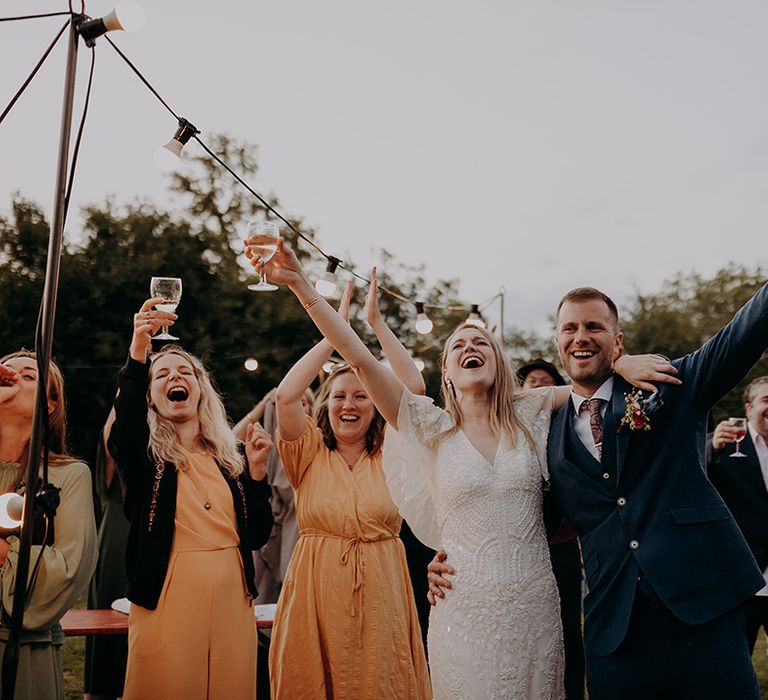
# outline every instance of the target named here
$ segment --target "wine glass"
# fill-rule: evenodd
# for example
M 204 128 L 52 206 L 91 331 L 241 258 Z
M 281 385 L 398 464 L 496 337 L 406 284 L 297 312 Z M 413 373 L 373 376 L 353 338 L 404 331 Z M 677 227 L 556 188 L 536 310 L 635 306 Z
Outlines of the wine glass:
M 730 417 L 729 421 L 733 423 L 734 427 L 737 432 L 736 445 L 736 450 L 729 456 L 734 457 L 746 457 L 747 455 L 740 451 L 740 445 L 741 441 L 746 435 L 747 429 L 746 418 L 738 417 Z
M 248 223 L 247 231 L 249 242 L 248 246 L 253 253 L 260 256 L 262 262 L 266 262 L 271 259 L 276 251 L 279 238 L 279 229 L 277 224 L 273 222 L 260 220 L 255 220 Z M 278 289 L 278 287 L 267 282 L 266 276 L 262 269 L 260 281 L 256 284 L 247 285 L 249 290 L 258 291 L 272 291 Z
M 182 279 L 173 277 L 152 277 L 150 287 L 150 296 L 153 298 L 161 297 L 163 299 L 162 303 L 156 304 L 156 308 L 161 311 L 168 312 L 174 312 L 181 298 L 182 292 Z M 161 333 L 152 338 L 156 340 L 178 340 L 178 338 L 168 333 L 168 325 L 163 325 Z

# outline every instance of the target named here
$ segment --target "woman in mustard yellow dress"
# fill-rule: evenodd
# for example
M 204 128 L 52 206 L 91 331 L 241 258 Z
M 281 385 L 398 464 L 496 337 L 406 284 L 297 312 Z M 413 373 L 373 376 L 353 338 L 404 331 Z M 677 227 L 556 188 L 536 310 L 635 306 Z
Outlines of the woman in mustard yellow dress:
M 385 424 L 350 367 L 344 366 L 331 373 L 321 390 L 316 411 L 317 426 L 302 410 L 301 396 L 332 352 L 329 342 L 322 340 L 290 370 L 277 390 L 279 432 L 277 444 L 287 477 L 294 488 L 300 533 L 278 602 L 270 652 L 271 695 L 278 700 L 298 700 L 302 698 L 370 699 L 422 699 L 432 697 L 426 661 L 403 545 L 398 537 L 401 519 L 387 489 L 381 465 L 381 446 Z M 374 284 L 367 303 L 368 317 L 392 366 L 417 393 L 424 393 L 424 383 L 412 359 L 380 319 Z M 350 291 L 348 287 L 340 311 L 346 318 Z
M 127 364 L 121 369 L 115 408 L 116 417 L 108 444 L 126 488 L 124 502 L 130 525 L 126 562 L 131 604 L 128 659 L 123 697 L 127 700 L 253 700 L 256 692 L 256 628 L 252 602 L 255 596 L 252 551 L 267 541 L 272 525 L 269 487 L 265 478 L 265 460 L 273 443 L 258 425 L 248 426 L 245 460 L 225 416 L 224 407 L 200 361 L 177 346 L 168 346 L 148 359 L 152 334 L 175 319 L 175 314 L 151 309 L 163 300 L 157 298 L 146 301 L 134 319 L 134 333 Z

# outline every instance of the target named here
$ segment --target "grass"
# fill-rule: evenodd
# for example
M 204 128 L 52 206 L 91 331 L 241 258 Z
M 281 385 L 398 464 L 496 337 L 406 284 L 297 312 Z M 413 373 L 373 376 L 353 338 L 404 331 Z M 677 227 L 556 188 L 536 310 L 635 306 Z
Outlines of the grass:
M 67 639 L 62 648 L 62 661 L 64 669 L 66 693 L 66 700 L 81 700 L 83 687 L 84 645 L 84 637 L 72 637 Z M 760 633 L 753 656 L 753 661 L 757 674 L 762 698 L 768 700 L 768 647 L 765 634 Z
M 753 655 L 753 663 L 755 667 L 758 678 L 760 688 L 761 698 L 768 698 L 768 646 L 765 634 L 760 633 L 758 639 Z
M 82 700 L 83 692 L 85 641 L 85 637 L 68 637 L 62 647 L 62 664 L 64 671 L 65 693 L 66 700 L 73 700 L 77 699 Z

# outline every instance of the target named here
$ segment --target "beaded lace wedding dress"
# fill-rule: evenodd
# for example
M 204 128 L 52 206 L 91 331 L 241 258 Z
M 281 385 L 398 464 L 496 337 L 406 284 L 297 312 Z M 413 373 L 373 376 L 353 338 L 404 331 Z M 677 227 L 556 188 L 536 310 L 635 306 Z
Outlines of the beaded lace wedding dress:
M 404 393 L 398 417 L 398 431 L 387 430 L 383 463 L 392 498 L 416 535 L 428 546 L 448 551 L 448 562 L 457 570 L 450 589 L 431 611 L 428 636 L 429 663 L 435 700 L 454 699 L 516 698 L 535 700 L 562 698 L 564 666 L 558 592 L 551 568 L 542 512 L 543 483 L 548 477 L 546 466 L 546 443 L 554 395 L 550 389 L 524 392 L 516 405 L 517 414 L 533 436 L 535 451 L 522 435 L 513 450 L 500 444 L 492 465 L 476 449 L 461 430 L 441 440 L 436 437 L 453 427 L 453 419 L 428 398 Z

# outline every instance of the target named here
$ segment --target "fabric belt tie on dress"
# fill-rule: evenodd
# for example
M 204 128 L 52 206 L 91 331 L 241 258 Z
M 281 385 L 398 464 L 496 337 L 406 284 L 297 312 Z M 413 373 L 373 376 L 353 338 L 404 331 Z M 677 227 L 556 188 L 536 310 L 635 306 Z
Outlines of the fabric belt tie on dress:
M 357 631 L 358 647 L 362 646 L 362 571 L 363 563 L 362 558 L 363 554 L 360 545 L 363 540 L 356 538 L 347 540 L 339 560 L 342 565 L 346 565 L 352 554 L 352 567 L 353 585 L 350 606 L 350 613 L 353 618 L 357 617 Z
M 353 583 L 350 607 L 350 613 L 352 617 L 357 618 L 357 632 L 358 646 L 362 648 L 362 622 L 363 618 L 362 601 L 363 548 L 359 545 L 368 543 L 379 542 L 398 538 L 394 535 L 370 539 L 365 539 L 357 537 L 352 538 L 335 535 L 318 531 L 301 531 L 301 537 L 317 537 L 341 540 L 345 542 L 339 561 L 341 565 L 346 566 L 352 557 L 352 573 Z

